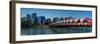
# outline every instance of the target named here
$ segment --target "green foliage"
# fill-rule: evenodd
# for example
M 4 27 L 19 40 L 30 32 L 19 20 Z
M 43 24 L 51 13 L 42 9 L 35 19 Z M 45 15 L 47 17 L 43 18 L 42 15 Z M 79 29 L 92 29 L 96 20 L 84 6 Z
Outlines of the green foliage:
M 33 24 L 31 20 L 29 20 L 21 19 L 21 28 L 37 28 L 41 25 L 39 24 Z
M 25 20 L 21 19 L 21 27 L 24 28 L 28 28 L 32 27 L 32 22 L 29 20 Z
M 41 26 L 38 24 L 32 24 L 32 28 L 39 28 Z

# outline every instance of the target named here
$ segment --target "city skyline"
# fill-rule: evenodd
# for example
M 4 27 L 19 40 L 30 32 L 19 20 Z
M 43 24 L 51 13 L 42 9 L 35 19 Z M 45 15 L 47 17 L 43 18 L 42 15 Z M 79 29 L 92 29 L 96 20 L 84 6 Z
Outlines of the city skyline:
M 91 11 L 87 11 L 73 10 L 62 10 L 48 9 L 44 9 L 30 8 L 21 8 L 21 17 L 25 17 L 27 14 L 36 13 L 37 13 L 37 16 L 45 16 L 47 20 L 47 18 L 49 18 L 60 17 L 58 18 L 63 17 L 73 17 L 81 19 L 82 18 L 92 18 L 92 12 Z
M 48 9 L 43 9 L 29 8 L 21 8 L 21 20 L 20 18 L 21 22 L 21 35 L 35 35 L 50 34 L 60 34 L 75 33 L 87 33 L 92 32 L 92 12 L 90 11 L 86 11 L 72 10 L 62 10 Z

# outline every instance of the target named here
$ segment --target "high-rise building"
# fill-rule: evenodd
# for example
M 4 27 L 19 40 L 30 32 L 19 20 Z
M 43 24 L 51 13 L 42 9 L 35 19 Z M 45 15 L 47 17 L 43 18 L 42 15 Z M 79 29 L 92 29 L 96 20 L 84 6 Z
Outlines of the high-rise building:
M 38 19 L 39 24 L 44 24 L 45 20 L 45 17 L 43 16 L 39 16 Z
M 54 17 L 53 20 L 53 22 L 55 22 L 59 21 L 59 18 L 58 17 Z
M 73 19 L 73 17 L 65 17 L 65 20 Z
M 38 24 L 38 20 L 37 15 L 36 13 L 33 13 L 31 14 L 32 18 L 32 23 L 37 24 Z
M 31 18 L 30 14 L 27 14 L 26 18 L 28 19 L 26 20 L 31 20 Z
M 44 21 L 51 22 L 51 20 L 52 19 L 48 18 Z
M 60 21 L 64 21 L 64 18 L 62 17 L 61 16 Z
M 47 24 L 51 24 L 51 22 L 52 22 L 50 18 L 47 18 L 44 23 L 44 24 L 49 25 Z

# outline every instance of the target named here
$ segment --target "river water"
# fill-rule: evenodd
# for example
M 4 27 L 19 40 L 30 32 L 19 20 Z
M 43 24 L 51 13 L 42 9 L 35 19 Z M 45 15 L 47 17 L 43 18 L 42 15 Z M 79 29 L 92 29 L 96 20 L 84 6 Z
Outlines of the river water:
M 44 28 L 40 27 L 42 28 L 22 28 L 21 31 L 21 35 L 38 35 L 51 34 L 63 34 L 76 33 L 88 33 L 92 31 L 92 27 L 72 27 L 60 28 Z

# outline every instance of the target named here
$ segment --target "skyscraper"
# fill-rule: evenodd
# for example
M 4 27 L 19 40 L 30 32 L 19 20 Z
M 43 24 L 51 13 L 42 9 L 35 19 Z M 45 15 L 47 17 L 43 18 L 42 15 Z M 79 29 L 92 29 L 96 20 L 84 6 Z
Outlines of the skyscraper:
M 27 14 L 26 19 L 27 17 L 27 21 L 28 19 L 30 22 L 31 18 L 30 14 Z
M 26 19 L 28 20 L 26 21 L 22 24 L 24 28 L 25 27 L 32 27 L 32 23 L 30 14 L 27 14 Z
M 44 16 L 39 16 L 38 18 L 39 24 L 44 24 L 45 18 Z
M 53 22 L 51 20 L 50 18 L 47 18 L 44 23 L 44 24 L 48 25 Z
M 32 23 L 34 24 L 38 24 L 38 22 L 37 13 L 33 13 L 31 14 L 32 18 Z
M 65 20 L 73 19 L 73 17 L 65 17 Z
M 59 18 L 58 17 L 54 17 L 53 20 L 53 22 L 55 22 L 59 21 Z
M 62 17 L 61 16 L 60 21 L 63 21 L 65 19 Z

